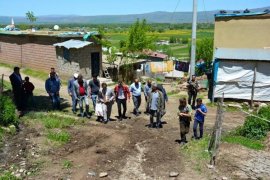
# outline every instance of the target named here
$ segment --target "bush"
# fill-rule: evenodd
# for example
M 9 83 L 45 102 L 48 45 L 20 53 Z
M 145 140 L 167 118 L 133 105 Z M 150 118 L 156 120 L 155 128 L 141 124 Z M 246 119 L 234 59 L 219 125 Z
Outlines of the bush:
M 182 38 L 182 44 L 188 44 L 189 41 L 188 38 Z
M 270 107 L 268 106 L 260 109 L 257 115 L 255 115 L 259 117 L 248 116 L 245 121 L 244 125 L 238 130 L 239 135 L 252 139 L 257 139 L 255 140 L 261 139 L 266 136 L 268 131 L 270 131 L 270 123 L 261 119 L 259 119 L 262 118 L 268 120 L 270 116 Z
M 14 104 L 10 97 L 6 96 L 0 96 L 0 125 L 7 126 L 11 124 L 16 125 L 14 126 L 18 125 L 18 120 L 16 116 L 16 109 Z

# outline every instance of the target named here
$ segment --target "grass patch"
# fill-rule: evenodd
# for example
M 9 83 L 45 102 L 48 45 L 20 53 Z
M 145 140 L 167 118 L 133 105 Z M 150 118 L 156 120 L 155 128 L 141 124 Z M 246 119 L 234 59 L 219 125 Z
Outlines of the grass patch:
M 3 83 L 4 90 L 11 90 L 12 88 L 11 83 L 9 81 L 5 80 L 3 81 L 4 85 Z
M 210 156 L 208 150 L 207 152 L 208 147 L 209 137 L 206 137 L 200 140 L 192 140 L 181 148 L 181 149 L 185 156 L 191 160 L 194 165 L 193 167 L 196 172 L 202 173 L 206 162 L 208 163 L 210 160 Z
M 64 160 L 63 163 L 63 167 L 66 169 L 70 169 L 73 165 L 71 161 L 69 160 Z
M 55 132 L 53 131 L 49 131 L 47 135 L 47 138 L 52 141 L 59 142 L 60 144 L 64 144 L 70 141 L 71 137 L 69 133 L 64 131 Z
M 71 118 L 60 118 L 56 116 L 52 115 L 48 116 L 44 116 L 46 117 L 42 118 L 42 121 L 44 125 L 47 129 L 60 128 L 65 128 L 75 124 L 75 120 Z
M 189 156 L 192 157 L 196 158 L 198 160 L 206 160 L 210 159 L 210 156 L 207 150 L 208 148 L 209 137 L 206 137 L 200 140 L 192 140 L 188 143 L 182 148 L 184 153 Z
M 24 68 L 26 69 L 22 69 L 22 73 L 26 74 L 26 75 L 41 79 L 45 81 L 47 78 L 48 80 L 48 73 L 40 71 L 32 70 L 33 69 Z
M 0 64 L 1 67 L 12 68 L 10 69 L 14 68 L 15 65 L 12 65 L 4 63 L 0 63 Z
M 247 138 L 242 136 L 232 135 L 228 135 L 224 137 L 221 139 L 225 142 L 227 142 L 233 144 L 238 144 L 246 147 L 252 149 L 256 150 L 260 150 L 264 149 L 265 146 L 264 146 L 263 142 L 259 140 L 255 140 Z
M 1 172 L 0 175 L 0 180 L 19 180 L 19 178 L 18 178 L 13 175 L 12 174 L 12 173 L 8 171 L 3 171 L 5 172 Z

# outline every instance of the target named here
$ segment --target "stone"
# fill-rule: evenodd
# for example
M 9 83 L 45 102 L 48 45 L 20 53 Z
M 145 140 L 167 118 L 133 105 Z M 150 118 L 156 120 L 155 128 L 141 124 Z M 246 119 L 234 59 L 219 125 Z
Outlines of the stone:
M 24 172 L 24 169 L 20 169 L 19 172 L 22 173 Z
M 21 176 L 21 174 L 18 173 L 14 175 L 17 177 L 18 178 L 22 177 Z
M 170 172 L 169 177 L 176 177 L 180 174 L 178 172 Z
M 262 104 L 260 102 L 254 102 L 254 107 L 258 107 Z
M 228 178 L 226 177 L 222 177 L 222 180 L 228 180 Z
M 214 169 L 214 166 L 209 164 L 207 164 L 208 169 Z
M 108 175 L 108 173 L 106 172 L 101 172 L 99 175 L 100 178 L 107 177 Z
M 91 171 L 87 173 L 89 174 L 87 175 L 92 176 L 96 176 L 96 173 L 92 171 Z
M 31 172 L 27 172 L 28 177 L 30 174 L 31 176 Z
M 228 107 L 233 107 L 242 109 L 242 106 L 238 104 L 228 104 Z
M 261 103 L 259 107 L 261 108 L 262 107 L 266 107 L 268 105 L 265 103 Z

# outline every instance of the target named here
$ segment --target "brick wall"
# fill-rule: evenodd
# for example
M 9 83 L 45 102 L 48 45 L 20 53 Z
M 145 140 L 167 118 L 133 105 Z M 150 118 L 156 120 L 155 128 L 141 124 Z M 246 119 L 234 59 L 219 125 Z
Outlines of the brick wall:
M 66 61 L 63 57 L 63 48 L 56 48 L 52 45 L 55 43 L 66 41 L 71 38 L 65 37 L 46 36 L 26 35 L 12 35 L 0 34 L 0 62 L 17 66 L 34 69 L 34 70 L 49 71 L 51 67 L 55 67 L 60 75 L 70 76 L 75 72 L 79 72 L 87 78 L 91 78 L 91 52 L 100 52 L 100 69 L 101 71 L 102 62 L 101 58 L 102 56 L 101 45 L 93 44 L 89 46 L 79 49 L 70 49 L 70 61 Z M 80 38 L 72 38 L 73 39 L 82 39 Z
M 48 40 L 43 37 L 35 37 L 8 35 L 4 36 L 0 35 L 0 48 L 1 46 L 0 55 L 0 62 L 4 63 L 32 69 L 36 70 L 49 71 L 51 67 L 56 67 L 56 53 L 55 48 L 52 44 L 57 40 Z

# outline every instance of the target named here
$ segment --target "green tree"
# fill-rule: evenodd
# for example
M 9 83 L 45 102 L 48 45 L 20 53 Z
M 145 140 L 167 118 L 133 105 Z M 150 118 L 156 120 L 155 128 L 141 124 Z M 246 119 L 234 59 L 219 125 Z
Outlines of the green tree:
M 154 48 L 154 41 L 156 40 L 156 36 L 148 36 L 147 33 L 148 31 L 149 33 L 151 29 L 149 25 L 147 25 L 147 23 L 145 19 L 140 22 L 138 19 L 131 27 L 130 27 L 128 35 L 127 47 L 127 51 L 133 53 L 139 53 L 146 49 L 150 49 Z
M 26 14 L 27 21 L 28 19 L 32 25 L 37 19 L 37 16 L 36 18 L 33 11 L 28 11 Z
M 212 68 L 213 50 L 213 39 L 211 38 L 203 38 L 205 39 L 197 40 L 196 45 L 196 60 L 198 60 L 203 59 L 206 64 L 206 71 Z M 198 69 L 196 69 L 197 74 L 202 75 L 203 73 L 205 73 Z M 189 43 L 189 56 L 191 59 L 191 46 Z

